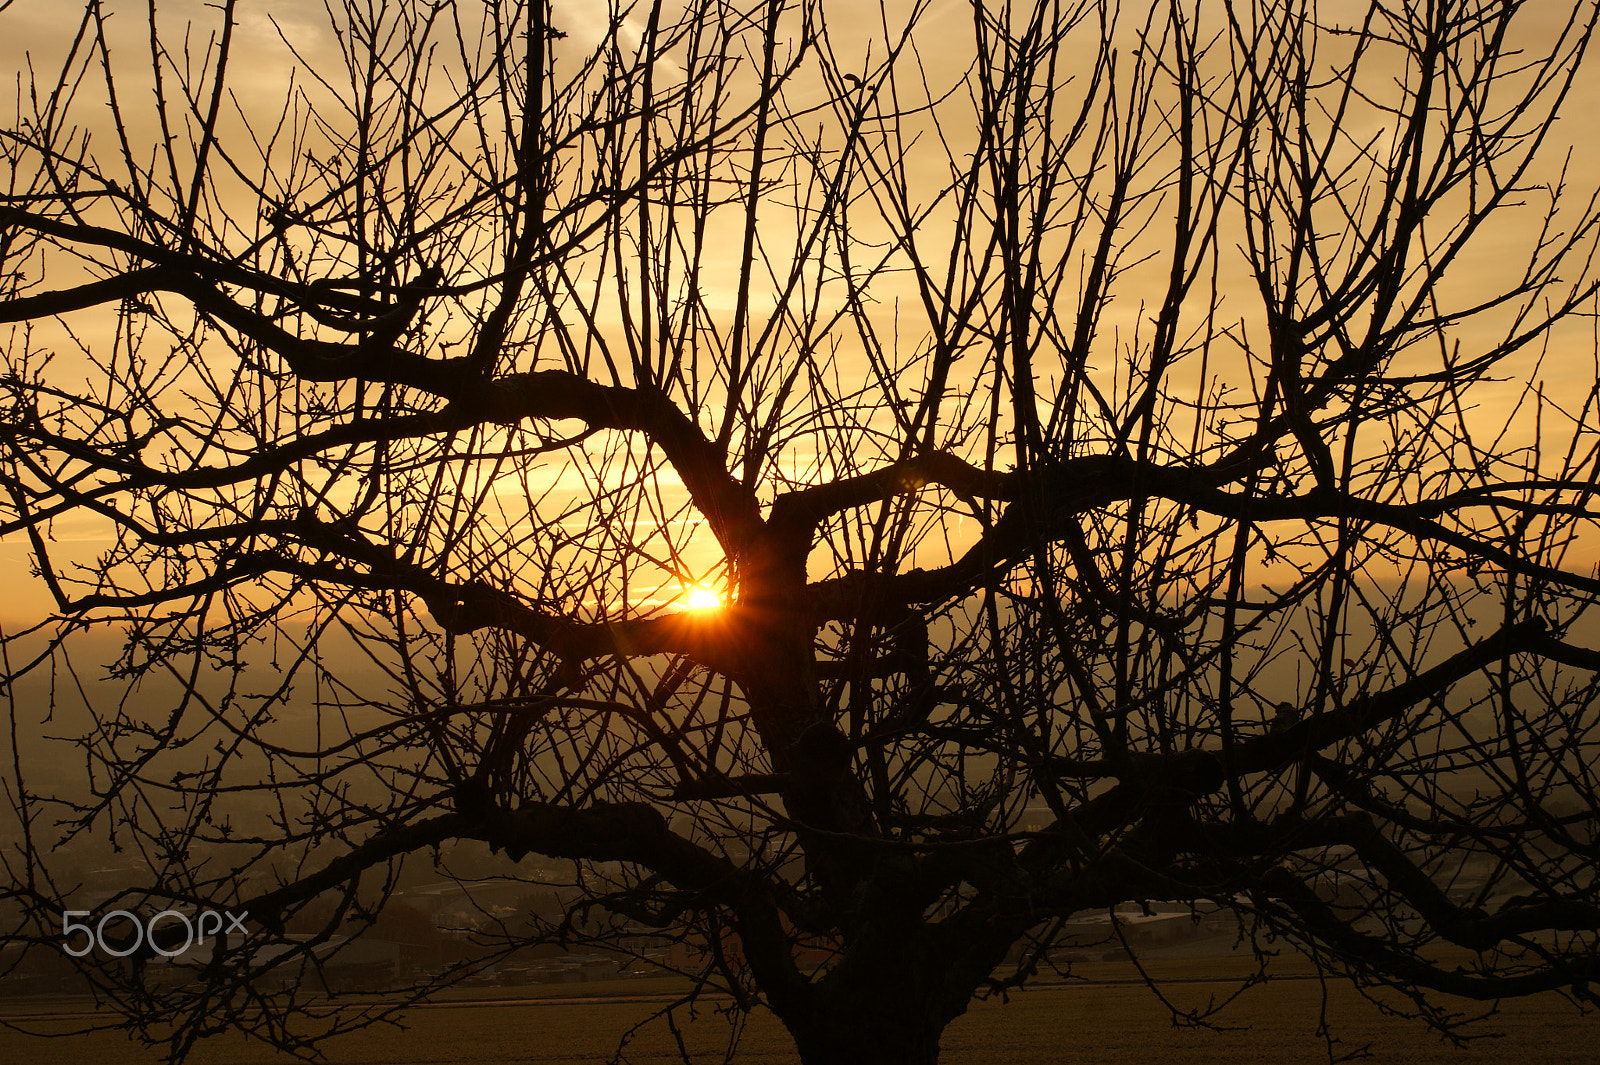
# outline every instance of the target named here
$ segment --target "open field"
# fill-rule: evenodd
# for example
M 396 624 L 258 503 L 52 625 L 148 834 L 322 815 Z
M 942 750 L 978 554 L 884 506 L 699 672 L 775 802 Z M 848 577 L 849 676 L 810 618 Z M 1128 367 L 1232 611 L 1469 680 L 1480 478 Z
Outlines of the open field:
M 1043 985 L 1012 996 L 1010 1003 L 979 1002 L 944 1035 L 945 1063 L 979 1065 L 1297 1065 L 1328 1061 L 1328 1049 L 1317 1033 L 1323 990 L 1316 979 L 1286 977 L 1252 989 L 1219 1020 L 1234 1030 L 1217 1032 L 1176 1027 L 1148 989 L 1133 982 L 1130 968 L 1109 963 L 1082 967 L 1089 984 Z M 488 1065 L 607 1062 L 615 1055 L 621 1034 L 670 1002 L 670 981 L 630 981 L 508 990 L 492 989 L 411 1011 L 404 1030 L 386 1026 L 328 1044 L 327 1058 L 334 1065 Z M 1398 1065 L 1593 1065 L 1600 1060 L 1600 1016 L 1583 1015 L 1559 997 L 1508 1003 L 1478 1030 L 1504 1034 L 1456 1050 L 1420 1026 L 1387 1017 L 1345 985 L 1328 985 L 1328 1015 L 1342 1051 L 1370 1043 L 1373 1061 Z M 6 1030 L 0 1033 L 0 1065 L 70 1062 L 97 1065 L 152 1065 L 161 1058 L 113 1031 L 55 1039 Z M 1163 990 L 1178 1008 L 1194 1008 L 1235 986 L 1225 978 L 1242 970 L 1243 958 L 1156 965 L 1171 982 Z M 17 998 L 0 1005 L 0 1017 L 38 1033 L 60 1032 L 93 1017 L 82 1000 Z M 776 1020 L 762 1013 L 749 1021 L 735 1061 L 744 1065 L 794 1065 L 798 1060 Z M 697 1061 L 722 1062 L 729 1027 L 712 1004 L 679 1025 Z M 291 1059 L 229 1036 L 210 1041 L 194 1057 L 198 1065 L 283 1065 Z M 622 1062 L 641 1064 L 677 1061 L 671 1033 L 659 1022 L 639 1031 L 623 1050 Z

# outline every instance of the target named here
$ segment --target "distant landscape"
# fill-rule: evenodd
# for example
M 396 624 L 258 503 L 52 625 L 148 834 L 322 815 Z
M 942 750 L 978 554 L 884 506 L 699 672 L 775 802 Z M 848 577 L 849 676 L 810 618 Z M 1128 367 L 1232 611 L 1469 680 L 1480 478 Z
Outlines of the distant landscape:
M 1479 1037 L 1458 1049 L 1416 1022 L 1388 1017 L 1344 982 L 1320 983 L 1299 960 L 1281 959 L 1281 975 L 1250 990 L 1215 1020 L 1218 1031 L 1178 1026 L 1128 962 L 1099 962 L 1073 967 L 1082 983 L 1047 982 L 1000 1000 L 979 1001 L 945 1032 L 943 1062 L 994 1065 L 1247 1065 L 1312 1065 L 1330 1060 L 1330 1046 L 1317 1034 L 1324 992 L 1334 1058 L 1368 1049 L 1370 1061 L 1398 1065 L 1592 1065 L 1595 1059 L 1592 1021 L 1573 1004 L 1554 997 L 1511 1001 L 1466 1032 Z M 656 978 L 516 988 L 482 988 L 456 992 L 406 1014 L 404 1030 L 388 1025 L 326 1044 L 329 1065 L 532 1065 L 536 1063 L 663 1063 L 680 1061 L 670 1029 L 660 1020 L 643 1025 L 618 1052 L 623 1034 L 673 1002 L 686 985 L 672 978 Z M 0 1004 L 0 1065 L 33 1065 L 45 1061 L 91 1062 L 95 1065 L 154 1065 L 162 1056 L 113 1030 L 48 1040 L 97 1019 L 87 998 L 13 997 Z M 728 1059 L 728 1000 L 712 998 L 678 1012 L 677 1023 L 696 1064 L 730 1061 L 743 1065 L 793 1065 L 800 1060 L 778 1021 L 763 1010 L 749 1019 L 734 1055 Z M 1145 964 L 1174 1008 L 1191 1011 L 1229 993 L 1249 969 L 1248 957 L 1152 960 Z M 294 1060 L 231 1033 L 200 1045 L 194 1065 L 276 1065 Z M 1491 1010 L 1488 1004 L 1461 1003 L 1462 1012 Z

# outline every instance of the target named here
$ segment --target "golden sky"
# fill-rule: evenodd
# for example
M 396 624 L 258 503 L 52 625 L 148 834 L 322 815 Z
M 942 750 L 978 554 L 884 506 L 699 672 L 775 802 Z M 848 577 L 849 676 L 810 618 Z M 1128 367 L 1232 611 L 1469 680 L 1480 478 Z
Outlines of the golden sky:
M 315 69 L 336 70 L 339 59 L 325 32 L 326 17 L 321 0 L 280 0 L 240 4 L 238 33 L 242 43 L 229 77 L 241 105 L 269 111 L 281 106 L 293 63 L 277 34 L 287 36 Z M 77 27 L 61 17 L 61 4 L 22 0 L 5 12 L 6 31 L 0 35 L 0 65 L 48 78 L 59 68 L 61 51 Z M 1600 147 L 1590 132 L 1600 104 L 1600 62 L 1591 61 L 1563 110 L 1547 158 L 1558 164 L 1570 143 L 1569 181 L 1588 189 L 1600 169 Z M 922 12 L 917 51 L 931 82 L 956 80 L 971 56 L 971 20 L 966 0 L 937 0 Z M 872 5 L 832 1 L 826 7 L 829 38 L 841 71 L 861 67 L 883 54 L 877 26 L 881 16 L 892 24 L 913 6 L 903 2 L 885 4 L 884 16 Z M 1575 322 L 1557 334 L 1537 376 L 1553 401 L 1584 394 L 1596 379 L 1592 322 Z M 139 106 L 149 101 L 137 74 L 149 46 L 142 5 L 112 5 L 112 55 L 129 69 L 122 91 L 130 104 L 132 130 L 153 137 L 154 122 Z M 1514 217 L 1512 223 L 1484 234 L 1473 257 L 1461 264 L 1455 279 L 1463 299 L 1479 288 L 1488 293 L 1504 283 L 1505 264 L 1528 247 L 1531 231 Z M 30 623 L 50 608 L 41 582 L 26 575 L 30 548 L 20 537 L 0 542 L 0 565 L 12 579 L 0 616 L 8 628 Z M 573 0 L 557 0 L 551 23 L 569 35 L 561 47 L 574 56 L 603 37 L 604 24 L 596 5 Z M 104 521 L 75 515 L 56 522 L 52 533 L 64 556 L 92 566 L 96 552 L 106 543 Z M 1108 336 L 1098 371 L 1114 373 L 1119 329 L 1131 335 L 1151 313 L 1134 295 L 1107 311 Z M 216 6 L 199 0 L 173 0 L 158 6 L 169 43 L 188 20 L 199 26 L 215 26 Z M 1530 47 L 1559 30 L 1572 6 L 1555 2 L 1527 5 L 1523 25 Z M 1484 425 L 1503 420 L 1524 389 L 1521 380 L 1485 386 L 1478 395 Z M 530 473 L 531 480 L 496 489 L 513 498 L 530 490 L 564 492 L 562 467 L 552 465 Z M 74 315 L 70 326 L 83 338 L 105 333 L 116 316 L 103 308 Z M 1355 21 L 1366 5 L 1346 0 L 1319 5 L 1325 21 Z M 715 551 L 702 535 L 686 557 L 695 574 L 707 573 L 715 563 Z M 706 303 L 732 315 L 735 292 L 730 283 L 712 281 Z M 1224 266 L 1219 284 L 1231 297 L 1248 298 L 1249 278 Z M 799 444 L 783 461 L 799 476 L 806 476 L 812 457 Z M 888 277 L 877 287 L 881 298 L 914 293 L 910 285 Z M 840 365 L 866 373 L 859 354 L 843 353 Z M 946 133 L 957 149 L 973 130 L 953 128 Z M 73 368 L 75 355 L 63 344 L 58 367 Z M 943 174 L 932 164 L 926 172 L 931 191 Z M 98 87 L 88 84 L 81 91 L 85 101 L 93 100 Z M 1216 4 L 1196 5 L 1203 18 L 1215 12 Z M 939 217 L 927 220 L 929 234 L 938 232 Z M 97 114 L 91 101 L 79 108 L 82 115 Z M 517 515 L 507 513 L 507 528 L 517 528 Z M 797 91 L 792 107 L 806 102 L 805 92 Z M 820 85 L 809 90 L 819 102 L 825 95 Z M 102 144 L 107 131 L 89 130 Z M 922 342 L 916 330 L 904 342 Z M 1041 380 L 1049 382 L 1049 367 L 1042 367 Z M 1163 265 L 1152 266 L 1154 282 Z M 776 220 L 766 232 L 779 232 Z

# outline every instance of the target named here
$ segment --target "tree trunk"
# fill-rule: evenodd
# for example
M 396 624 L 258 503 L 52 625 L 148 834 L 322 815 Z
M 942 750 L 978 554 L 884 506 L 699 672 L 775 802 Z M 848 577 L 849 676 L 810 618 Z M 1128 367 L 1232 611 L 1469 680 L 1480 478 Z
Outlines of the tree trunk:
M 987 973 L 992 966 L 987 955 L 975 961 L 951 950 L 926 929 L 906 921 L 877 926 L 855 941 L 831 969 L 817 978 L 797 1008 L 780 1012 L 805 1065 L 935 1065 L 939 1058 L 940 1040 L 945 1027 L 966 1010 L 975 982 L 973 974 Z
M 936 1065 L 939 1055 L 939 1043 L 946 1021 L 925 1013 L 852 1010 L 820 1012 L 807 1024 L 789 1024 L 803 1065 Z

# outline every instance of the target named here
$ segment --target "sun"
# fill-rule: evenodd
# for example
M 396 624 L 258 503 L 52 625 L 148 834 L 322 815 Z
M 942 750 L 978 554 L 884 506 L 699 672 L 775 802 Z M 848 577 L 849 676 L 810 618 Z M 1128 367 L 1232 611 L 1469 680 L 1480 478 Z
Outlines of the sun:
M 723 604 L 720 596 L 716 591 L 702 585 L 696 585 L 687 589 L 687 596 L 686 600 L 688 608 L 694 610 L 719 609 Z

